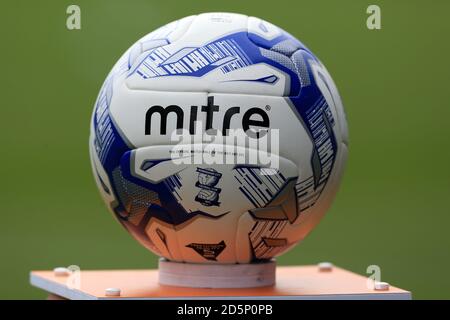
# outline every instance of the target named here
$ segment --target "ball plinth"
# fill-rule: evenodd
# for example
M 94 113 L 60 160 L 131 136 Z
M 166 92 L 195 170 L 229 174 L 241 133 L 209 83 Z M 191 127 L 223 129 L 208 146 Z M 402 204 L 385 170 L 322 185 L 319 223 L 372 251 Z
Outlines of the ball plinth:
M 174 262 L 161 258 L 159 261 L 159 284 L 163 285 L 196 288 L 252 288 L 270 286 L 275 285 L 275 278 L 276 264 L 275 260 L 271 260 L 264 262 L 245 264 L 202 264 Z

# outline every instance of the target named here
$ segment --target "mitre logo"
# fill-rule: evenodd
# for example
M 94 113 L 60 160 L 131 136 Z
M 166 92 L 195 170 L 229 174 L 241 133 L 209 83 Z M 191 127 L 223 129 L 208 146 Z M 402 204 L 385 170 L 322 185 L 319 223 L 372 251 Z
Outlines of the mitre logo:
M 248 134 L 252 132 L 252 136 L 258 139 L 262 136 L 258 132 L 265 129 L 267 130 L 270 126 L 270 122 L 269 117 L 265 110 L 261 108 L 255 107 L 250 108 L 241 115 L 241 107 L 237 106 L 229 107 L 225 112 L 220 114 L 223 118 L 217 122 L 222 124 L 222 128 L 213 128 L 213 121 L 216 113 L 220 110 L 220 106 L 214 104 L 214 96 L 209 96 L 207 105 L 201 105 L 200 112 L 204 113 L 206 117 L 204 130 L 207 134 L 216 135 L 219 129 L 223 136 L 228 135 L 232 119 L 236 117 L 240 117 L 241 128 Z M 169 114 L 175 115 L 175 119 L 176 129 L 188 129 L 190 134 L 193 135 L 196 133 L 196 123 L 198 120 L 199 107 L 194 105 L 190 107 L 188 128 L 185 128 L 185 112 L 182 107 L 175 105 L 169 105 L 165 107 L 158 105 L 153 105 L 147 111 L 145 117 L 145 135 L 157 134 L 166 135 L 168 118 Z M 152 128 L 152 119 L 155 114 L 159 114 L 160 124 L 159 128 Z M 157 123 L 157 116 L 153 124 Z

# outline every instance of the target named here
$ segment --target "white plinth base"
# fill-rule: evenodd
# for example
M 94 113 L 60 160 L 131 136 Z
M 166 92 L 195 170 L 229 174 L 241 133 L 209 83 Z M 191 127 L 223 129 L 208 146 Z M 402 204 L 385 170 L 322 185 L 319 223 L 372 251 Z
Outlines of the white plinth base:
M 231 264 L 227 265 L 211 264 L 197 264 L 173 262 L 163 259 L 159 259 L 159 284 L 171 286 L 198 288 L 252 288 L 269 286 L 273 286 L 275 282 L 276 264 L 274 260 L 262 263 L 248 264 Z

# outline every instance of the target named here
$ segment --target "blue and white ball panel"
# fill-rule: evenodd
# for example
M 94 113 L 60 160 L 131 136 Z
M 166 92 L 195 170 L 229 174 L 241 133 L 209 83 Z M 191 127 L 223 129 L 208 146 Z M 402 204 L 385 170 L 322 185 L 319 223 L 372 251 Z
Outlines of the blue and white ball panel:
M 180 164 L 177 160 L 194 162 L 195 154 L 175 160 L 171 160 L 172 152 L 172 146 L 151 146 L 136 149 L 132 151 L 130 167 L 131 174 L 135 177 L 153 184 L 164 182 L 171 177 L 177 177 L 177 183 L 168 183 L 167 187 L 171 190 L 172 195 L 188 213 L 197 212 L 206 212 L 211 216 L 219 217 L 226 214 L 239 215 L 244 211 L 250 210 L 256 207 L 264 207 L 284 186 L 286 181 L 297 180 L 299 170 L 293 162 L 284 158 L 278 158 L 279 167 L 278 171 L 282 174 L 283 179 L 277 179 L 277 174 L 267 175 L 261 168 L 271 168 L 264 163 L 255 163 L 250 166 L 245 164 L 210 164 L 194 165 Z M 217 190 L 220 201 L 213 205 L 197 200 L 196 197 L 201 190 L 202 181 L 198 180 L 203 168 L 215 171 L 219 173 L 214 185 L 205 185 L 205 190 Z M 236 151 L 241 154 L 247 153 L 252 158 L 257 151 L 240 147 Z M 199 145 L 192 145 L 197 154 L 205 150 Z M 216 150 L 221 149 L 218 145 Z

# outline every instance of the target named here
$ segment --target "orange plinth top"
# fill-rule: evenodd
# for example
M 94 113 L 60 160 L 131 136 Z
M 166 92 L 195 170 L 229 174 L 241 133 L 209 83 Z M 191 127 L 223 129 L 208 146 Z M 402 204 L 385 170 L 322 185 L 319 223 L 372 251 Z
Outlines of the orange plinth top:
M 52 294 L 69 299 L 156 299 L 167 298 L 171 299 L 188 298 L 237 298 L 312 299 L 411 299 L 411 293 L 407 291 L 391 286 L 386 290 L 381 291 L 368 287 L 367 278 L 337 267 L 327 272 L 320 272 L 317 266 L 293 266 L 291 267 L 278 267 L 276 273 L 276 285 L 268 287 L 236 289 L 220 289 L 194 288 L 163 286 L 158 283 L 158 270 L 115 270 L 81 271 L 78 279 L 74 279 L 69 276 L 56 276 L 53 271 L 32 271 L 30 275 L 31 284 Z M 107 288 L 120 288 L 120 296 L 115 297 L 107 296 L 105 292 Z

